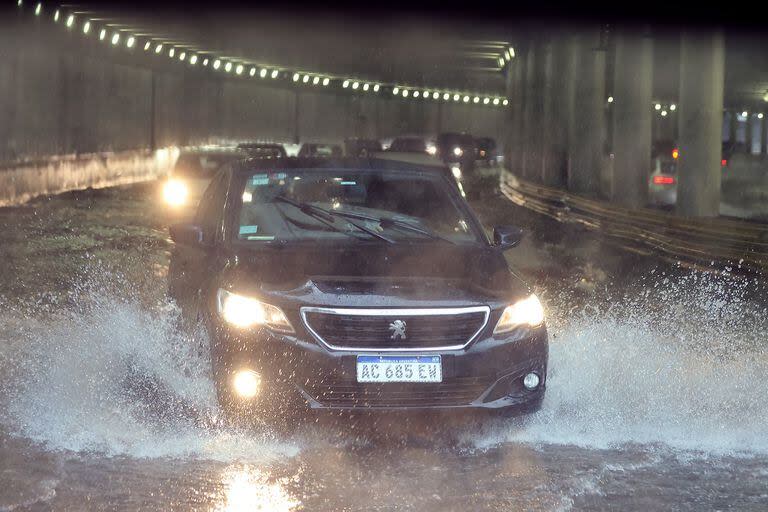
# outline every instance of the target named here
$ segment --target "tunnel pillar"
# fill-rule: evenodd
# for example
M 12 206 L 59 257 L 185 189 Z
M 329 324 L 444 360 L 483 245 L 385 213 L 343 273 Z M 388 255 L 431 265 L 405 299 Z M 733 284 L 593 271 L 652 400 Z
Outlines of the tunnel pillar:
M 511 84 L 512 122 L 510 149 L 510 159 L 506 164 L 507 168 L 512 172 L 520 176 L 523 176 L 523 155 L 526 148 L 525 140 L 526 132 L 525 104 L 526 102 L 526 81 L 528 54 L 527 48 L 519 48 L 517 52 L 517 56 L 510 65 L 513 67 Z
M 525 142 L 523 169 L 523 175 L 526 179 L 537 182 L 541 182 L 543 156 L 545 139 L 543 135 L 544 125 L 544 76 L 547 47 L 544 41 L 539 40 L 534 42 L 528 54 L 526 80 L 525 124 L 526 128 L 523 138 Z
M 542 184 L 554 187 L 565 187 L 567 179 L 568 127 L 571 121 L 573 102 L 572 73 L 573 69 L 571 40 L 567 37 L 553 41 L 545 63 L 545 95 L 544 114 L 545 130 L 542 175 Z
M 760 121 L 760 153 L 762 158 L 765 158 L 766 152 L 767 154 L 766 147 L 766 131 L 767 125 L 765 115 Z
M 683 33 L 681 40 L 680 99 L 678 115 L 680 142 L 678 197 L 677 212 L 685 216 L 717 216 L 719 212 L 721 187 L 721 158 L 722 118 L 724 87 L 724 42 L 722 33 L 718 32 Z
M 570 191 L 590 196 L 597 196 L 599 191 L 605 132 L 605 117 L 604 113 L 605 91 L 605 50 L 602 45 L 599 30 L 577 34 L 574 82 L 574 106 L 570 134 L 568 187 Z
M 614 90 L 613 117 L 613 146 L 614 152 L 612 186 L 612 200 L 625 207 L 634 208 L 645 206 L 647 201 L 648 177 L 650 170 L 651 146 L 652 112 L 651 106 L 653 82 L 653 51 L 652 40 L 644 34 L 621 32 L 615 36 Z
M 749 112 L 748 113 L 745 120 L 745 152 L 748 156 L 752 154 L 753 128 L 753 113 Z

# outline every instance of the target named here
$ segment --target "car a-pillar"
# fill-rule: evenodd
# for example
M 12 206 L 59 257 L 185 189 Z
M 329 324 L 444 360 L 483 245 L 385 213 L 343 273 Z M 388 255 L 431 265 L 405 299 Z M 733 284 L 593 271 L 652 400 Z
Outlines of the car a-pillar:
M 719 213 L 721 186 L 722 121 L 724 86 L 724 39 L 721 31 L 692 31 L 683 33 L 681 38 L 678 122 L 680 156 L 678 164 L 678 196 L 677 213 L 684 216 L 716 217 Z

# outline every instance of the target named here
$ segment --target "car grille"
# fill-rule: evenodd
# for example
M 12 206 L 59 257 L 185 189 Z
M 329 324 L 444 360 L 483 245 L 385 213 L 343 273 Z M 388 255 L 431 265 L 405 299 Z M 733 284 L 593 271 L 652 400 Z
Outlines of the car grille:
M 488 309 L 480 307 L 451 310 L 450 314 L 438 313 L 420 313 L 416 310 L 387 310 L 379 311 L 374 314 L 365 314 L 365 310 L 355 310 L 354 314 L 345 313 L 344 310 L 305 310 L 303 314 L 307 327 L 328 346 L 335 349 L 410 350 L 446 347 L 462 347 L 470 342 L 479 332 L 487 321 Z M 398 320 L 405 322 L 405 338 L 395 337 L 392 325 Z
M 453 377 L 441 383 L 386 383 L 382 384 L 360 383 L 353 381 L 340 381 L 308 383 L 304 390 L 315 400 L 326 407 L 363 408 L 390 407 L 445 407 L 467 405 L 477 399 L 490 385 L 493 379 L 489 377 Z

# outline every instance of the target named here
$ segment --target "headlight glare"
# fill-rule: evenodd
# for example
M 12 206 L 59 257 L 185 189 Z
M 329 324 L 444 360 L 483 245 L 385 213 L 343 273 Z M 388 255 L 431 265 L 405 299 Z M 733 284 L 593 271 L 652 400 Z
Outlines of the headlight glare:
M 534 293 L 528 297 L 519 301 L 516 303 L 505 308 L 494 330 L 494 334 L 496 334 L 508 332 L 519 326 L 526 325 L 532 327 L 536 327 L 542 324 L 544 320 L 544 310 L 539 300 Z
M 282 310 L 275 306 L 264 303 L 256 299 L 233 293 L 220 288 L 217 298 L 218 313 L 229 323 L 240 328 L 247 328 L 259 325 L 264 325 L 276 331 L 285 332 L 295 332 Z
M 165 201 L 172 206 L 178 206 L 182 205 L 186 202 L 188 194 L 188 189 L 185 183 L 179 180 L 172 179 L 167 181 L 163 189 L 163 196 Z
M 453 148 L 453 154 L 458 157 L 463 155 L 463 150 L 461 147 L 457 146 Z

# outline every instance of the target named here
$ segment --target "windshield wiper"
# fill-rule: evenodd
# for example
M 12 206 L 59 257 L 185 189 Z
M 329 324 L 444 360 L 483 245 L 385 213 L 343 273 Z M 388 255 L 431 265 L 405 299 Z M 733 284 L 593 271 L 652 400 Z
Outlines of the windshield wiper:
M 346 215 L 340 212 L 329 210 L 304 202 L 298 202 L 281 195 L 277 195 L 272 199 L 295 207 L 307 215 L 311 216 L 319 220 L 336 231 L 355 236 L 347 231 L 340 228 L 334 224 L 335 217 L 344 217 L 347 223 L 353 226 L 359 230 L 385 242 L 393 244 L 395 241 L 367 227 L 348 219 Z
M 333 214 L 343 217 L 363 220 L 367 220 L 379 223 L 382 228 L 397 228 L 417 233 L 432 239 L 441 241 L 456 245 L 456 242 L 433 231 L 418 227 L 406 222 L 386 217 L 378 217 L 362 214 L 350 212 L 335 212 L 334 210 Z

